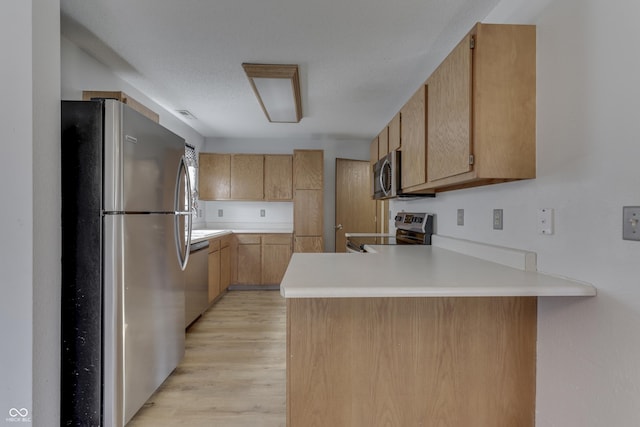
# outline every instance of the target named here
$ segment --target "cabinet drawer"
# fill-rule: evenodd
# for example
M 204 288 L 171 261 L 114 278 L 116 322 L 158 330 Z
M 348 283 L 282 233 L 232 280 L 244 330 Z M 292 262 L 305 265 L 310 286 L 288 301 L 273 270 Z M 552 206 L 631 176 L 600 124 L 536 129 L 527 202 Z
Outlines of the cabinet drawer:
M 220 244 L 221 248 L 227 247 L 231 245 L 234 237 L 233 235 L 228 235 L 220 238 Z
M 286 245 L 290 245 L 292 240 L 291 234 L 268 234 L 263 236 L 263 244 L 267 245 L 270 244 L 281 245 L 279 244 Z
M 236 235 L 239 244 L 260 244 L 261 242 L 261 235 L 257 234 L 239 234 L 237 235 Z
M 216 238 L 218 239 L 213 239 L 209 240 L 209 253 L 214 252 L 220 250 L 220 239 Z

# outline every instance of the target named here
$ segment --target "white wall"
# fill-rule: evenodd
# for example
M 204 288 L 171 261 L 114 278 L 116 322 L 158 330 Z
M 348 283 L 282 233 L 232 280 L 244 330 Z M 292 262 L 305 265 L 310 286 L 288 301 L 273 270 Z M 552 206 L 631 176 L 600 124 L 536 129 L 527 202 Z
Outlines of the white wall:
M 66 38 L 61 37 L 61 86 L 62 100 L 81 100 L 83 90 L 123 91 L 158 114 L 160 119 L 160 124 L 184 138 L 186 142 L 196 147 L 197 151 L 201 149 L 204 143 L 204 139 L 201 135 L 171 113 L 166 110 L 137 89 L 120 78 L 106 66 L 88 54 Z
M 640 2 L 623 0 L 504 0 L 485 21 L 532 23 L 537 24 L 537 179 L 439 194 L 436 199 L 408 202 L 391 202 L 392 210 L 425 210 L 437 213 L 437 233 L 538 252 L 538 270 L 591 283 L 599 289 L 596 298 L 541 298 L 539 304 L 537 395 L 537 427 L 628 427 L 640 425 L 640 265 L 640 242 L 622 241 L 622 206 L 640 204 L 640 88 L 638 81 L 640 66 L 638 20 L 640 16 Z M 551 236 L 538 235 L 536 231 L 536 209 L 545 207 L 555 208 L 555 234 Z M 492 211 L 495 207 L 504 209 L 504 231 L 492 230 Z M 456 226 L 457 208 L 465 208 L 465 226 Z
M 294 149 L 324 149 L 324 229 L 325 251 L 332 253 L 335 249 L 335 234 L 334 230 L 335 220 L 335 158 L 342 158 L 360 160 L 369 160 L 369 151 L 370 141 L 356 140 L 315 139 L 311 140 L 293 139 L 237 139 L 207 138 L 205 150 L 209 152 L 230 153 L 288 154 L 292 154 Z M 212 211 L 211 204 L 207 203 L 207 222 L 216 216 L 216 212 Z
M 0 133 L 3 139 L 0 145 L 0 196 L 3 202 L 0 212 L 0 280 L 2 292 L 0 305 L 0 425 L 52 425 L 58 422 L 59 381 L 60 255 L 59 144 L 60 139 L 59 78 L 59 2 L 55 0 L 10 0 L 3 3 L 0 18 L 0 48 L 3 64 L 0 68 L 0 79 L 3 83 L 3 101 L 0 107 Z M 12 408 L 29 411 L 25 417 L 12 417 Z
M 3 90 L 4 100 L 0 105 L 0 131 L 4 138 L 0 146 L 0 174 L 2 206 L 0 213 L 0 267 L 3 295 L 0 301 L 0 335 L 2 342 L 0 353 L 0 422 L 3 426 L 11 408 L 32 410 L 32 372 L 31 368 L 33 325 L 32 297 L 33 293 L 33 144 L 32 56 L 31 1 L 13 0 L 3 6 L 3 12 L 0 16 L 0 51 L 3 58 L 3 65 L 0 69 L 0 79 L 7 83 Z

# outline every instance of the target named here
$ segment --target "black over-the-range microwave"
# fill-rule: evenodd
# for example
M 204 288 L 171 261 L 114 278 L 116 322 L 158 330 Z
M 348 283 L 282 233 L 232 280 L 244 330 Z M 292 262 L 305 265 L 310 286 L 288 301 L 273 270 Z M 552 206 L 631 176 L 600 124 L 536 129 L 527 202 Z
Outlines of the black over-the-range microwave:
M 400 188 L 400 152 L 392 151 L 381 159 L 374 165 L 373 178 L 374 199 L 384 199 L 396 197 Z
M 435 197 L 435 193 L 413 194 L 403 193 L 401 187 L 401 151 L 392 151 L 375 163 L 373 170 L 373 186 L 374 194 L 373 198 L 377 200 L 383 199 L 398 198 L 408 200 L 427 197 Z

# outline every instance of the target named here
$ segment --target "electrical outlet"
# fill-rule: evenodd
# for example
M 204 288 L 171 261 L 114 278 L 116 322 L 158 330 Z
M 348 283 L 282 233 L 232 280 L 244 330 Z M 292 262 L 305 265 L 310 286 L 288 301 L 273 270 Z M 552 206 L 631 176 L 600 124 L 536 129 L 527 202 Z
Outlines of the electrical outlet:
M 459 226 L 463 226 L 464 224 L 464 209 L 457 209 L 457 225 Z
M 198 217 L 200 218 L 204 217 L 204 213 L 202 208 L 199 208 L 198 211 Z
M 218 217 L 223 217 L 223 209 L 218 209 Z
M 537 210 L 537 228 L 538 234 L 547 235 L 551 235 L 554 233 L 553 212 L 553 208 L 542 208 Z
M 266 212 L 265 209 L 261 209 L 260 212 L 260 217 L 264 217 L 266 216 Z
M 640 206 L 627 206 L 623 208 L 623 239 L 626 240 L 640 241 Z
M 503 228 L 503 209 L 494 209 L 493 212 L 493 229 L 496 230 L 502 230 Z

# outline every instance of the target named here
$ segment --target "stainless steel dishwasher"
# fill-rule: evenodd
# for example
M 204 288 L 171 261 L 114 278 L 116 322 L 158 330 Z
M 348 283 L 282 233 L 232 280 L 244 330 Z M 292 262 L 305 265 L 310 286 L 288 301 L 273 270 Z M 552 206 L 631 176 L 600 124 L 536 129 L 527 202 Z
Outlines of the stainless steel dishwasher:
M 185 300 L 185 328 L 195 321 L 207 308 L 209 304 L 208 299 L 208 256 L 209 240 L 193 243 L 190 247 L 190 256 L 186 271 Z

